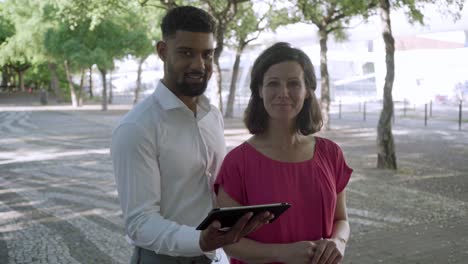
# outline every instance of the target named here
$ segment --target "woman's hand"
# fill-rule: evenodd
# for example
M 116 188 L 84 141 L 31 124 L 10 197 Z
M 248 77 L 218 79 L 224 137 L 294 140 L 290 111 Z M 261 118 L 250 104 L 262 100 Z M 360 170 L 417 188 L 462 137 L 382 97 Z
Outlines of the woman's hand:
M 317 245 L 315 248 L 311 264 L 337 264 L 341 262 L 344 256 L 345 248 L 345 241 L 338 239 L 331 238 L 333 239 L 325 239 L 313 242 Z

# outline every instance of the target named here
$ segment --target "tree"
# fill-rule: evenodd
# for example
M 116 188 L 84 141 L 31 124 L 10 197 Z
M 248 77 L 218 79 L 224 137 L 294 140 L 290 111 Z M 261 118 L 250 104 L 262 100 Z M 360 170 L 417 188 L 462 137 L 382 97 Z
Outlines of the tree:
M 25 71 L 31 67 L 33 68 L 44 63 L 49 63 L 49 67 L 51 74 L 51 86 L 57 97 L 57 101 L 63 101 L 63 96 L 59 86 L 59 78 L 57 74 L 57 65 L 49 61 L 43 46 L 43 38 L 46 31 L 50 28 L 54 27 L 55 23 L 54 16 L 54 9 L 47 3 L 50 1 L 30 0 L 9 0 L 2 3 L 2 15 L 10 20 L 14 28 L 14 35 L 10 37 L 6 43 L 0 47 L 0 63 L 5 62 L 15 67 L 20 76 L 18 79 L 22 79 Z
M 138 44 L 140 34 L 132 29 L 129 25 L 125 24 L 128 17 L 124 16 L 119 18 L 113 18 L 119 22 L 115 22 L 112 19 L 104 20 L 91 31 L 90 32 L 88 45 L 90 47 L 93 60 L 101 74 L 103 85 L 101 102 L 103 111 L 107 110 L 107 83 L 106 76 L 109 71 L 113 69 L 115 59 L 123 58 L 125 55 L 130 54 L 134 46 Z M 136 14 L 127 14 L 129 16 Z
M 216 34 L 215 38 L 216 40 L 216 46 L 214 54 L 215 72 L 217 83 L 218 88 L 219 104 L 219 108 L 221 112 L 223 112 L 222 83 L 222 74 L 219 59 L 221 55 L 224 48 L 225 42 L 225 33 L 229 26 L 229 24 L 233 22 L 235 17 L 238 12 L 238 8 L 240 4 L 244 2 L 248 2 L 250 0 L 199 0 L 202 4 L 206 5 L 208 11 L 215 19 L 217 23 Z
M 80 87 L 78 97 L 77 97 L 72 77 L 73 72 L 78 71 L 82 71 L 90 66 L 93 62 L 93 58 L 91 55 L 91 50 L 84 44 L 89 30 L 88 24 L 83 24 L 74 30 L 72 30 L 68 24 L 63 23 L 57 28 L 48 30 L 45 35 L 44 44 L 48 55 L 58 63 L 63 63 L 69 88 L 70 96 L 73 106 L 76 107 L 80 105 L 83 86 Z
M 24 81 L 27 86 L 32 88 L 35 89 L 46 89 L 50 82 L 50 76 L 48 68 L 46 63 L 42 63 L 44 64 L 35 64 L 26 72 Z
M 236 53 L 235 60 L 233 65 L 231 81 L 225 115 L 228 119 L 233 117 L 233 113 L 235 97 L 239 72 L 239 68 L 242 54 L 247 45 L 258 38 L 262 32 L 270 28 L 274 30 L 281 25 L 290 22 L 278 18 L 284 18 L 286 14 L 284 9 L 277 10 L 273 10 L 272 5 L 268 4 L 268 10 L 262 15 L 254 13 L 252 2 L 246 2 L 239 5 L 239 10 L 232 24 L 231 22 L 226 33 L 227 33 L 228 45 L 230 40 L 235 43 L 229 46 L 235 47 Z M 260 18 L 256 17 L 260 15 Z
M 385 44 L 386 58 L 386 73 L 384 87 L 383 109 L 380 115 L 377 130 L 377 142 L 378 152 L 377 167 L 385 169 L 397 169 L 396 156 L 392 131 L 391 120 L 394 114 L 394 109 L 392 95 L 392 91 L 395 74 L 395 67 L 394 60 L 395 46 L 394 39 L 391 27 L 390 11 L 392 8 L 402 8 L 406 10 L 406 14 L 410 22 L 418 22 L 424 25 L 424 16 L 421 11 L 423 7 L 428 4 L 437 4 L 442 7 L 441 11 L 450 13 L 455 19 L 459 17 L 459 13 L 463 7 L 463 0 L 448 0 L 444 1 L 428 0 L 397 0 L 393 1 L 389 0 L 379 0 L 378 3 L 382 26 L 382 36 Z M 455 11 L 451 10 L 452 7 Z
M 3 2 L 1 7 L 2 17 L 0 24 L 2 29 L 0 35 L 1 46 L 0 49 L 0 65 L 6 65 L 16 73 L 18 77 L 18 87 L 21 91 L 25 91 L 24 80 L 24 74 L 26 70 L 30 68 L 34 53 L 28 45 L 28 41 L 32 39 L 28 34 L 24 34 L 24 23 L 29 22 L 27 16 L 19 15 L 14 13 L 16 6 L 11 1 Z M 30 34 L 30 31 L 26 32 Z
M 0 46 L 7 42 L 7 39 L 14 35 L 15 31 L 13 24 L 7 19 L 5 17 L 1 16 L 0 17 Z M 2 81 L 0 87 L 0 88 L 3 87 L 7 88 L 8 86 L 9 80 L 11 79 L 10 68 L 8 64 L 3 64 L 2 66 L 1 64 L 2 77 Z M 4 4 L 0 4 L 0 15 L 2 11 L 2 5 Z
M 330 101 L 330 80 L 328 68 L 328 60 L 327 56 L 329 35 L 333 34 L 337 40 L 345 39 L 345 30 L 351 19 L 356 16 L 363 16 L 365 19 L 369 13 L 368 9 L 373 7 L 375 3 L 364 0 L 345 0 L 317 1 L 311 2 L 307 0 L 297 0 L 297 6 L 300 12 L 299 17 L 303 17 L 303 21 L 314 24 L 318 29 L 320 48 L 320 56 L 321 96 L 320 100 L 321 104 L 322 116 L 324 124 L 324 129 L 330 129 L 329 115 Z
M 132 5 L 136 3 L 135 1 L 115 0 L 102 0 L 98 1 L 92 0 L 82 0 L 78 1 L 70 0 L 46 0 L 49 4 L 53 6 L 59 20 L 68 24 L 73 29 L 83 23 L 87 24 L 91 30 L 103 21 L 111 17 L 125 14 L 127 9 Z
M 378 122 L 377 133 L 378 158 L 377 165 L 378 168 L 383 168 L 396 169 L 397 167 L 394 143 L 392 131 L 391 120 L 394 114 L 392 91 L 394 79 L 394 55 L 395 51 L 394 40 L 391 28 L 390 13 L 390 4 L 389 0 L 380 0 L 380 14 L 382 22 L 382 33 L 385 45 L 386 53 L 386 72 L 384 88 L 383 109 L 381 112 L 380 117 Z
M 135 56 L 138 62 L 138 66 L 136 86 L 134 94 L 133 105 L 138 102 L 141 89 L 142 66 L 145 61 L 154 51 L 152 40 L 156 40 L 161 38 L 161 34 L 159 24 L 163 15 L 164 8 L 149 5 L 141 7 L 136 7 L 135 13 L 138 14 L 137 20 L 131 22 L 134 33 L 141 34 L 136 38 L 140 39 L 132 49 L 131 54 Z M 170 5 L 170 3 L 162 3 L 166 4 Z M 139 3 L 142 4 L 149 4 L 147 3 Z

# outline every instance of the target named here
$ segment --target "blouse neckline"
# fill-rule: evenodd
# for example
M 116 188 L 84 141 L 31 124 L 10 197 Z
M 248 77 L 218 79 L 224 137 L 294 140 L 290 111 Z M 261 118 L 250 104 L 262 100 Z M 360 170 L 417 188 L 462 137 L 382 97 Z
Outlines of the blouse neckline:
M 247 146 L 249 149 L 253 150 L 256 154 L 264 159 L 269 160 L 269 161 L 281 164 L 290 165 L 297 165 L 306 163 L 310 162 L 314 160 L 316 156 L 318 143 L 320 141 L 318 137 L 314 137 L 315 141 L 314 152 L 311 158 L 301 161 L 293 162 L 283 161 L 271 158 L 258 150 L 252 145 L 248 142 L 246 140 L 243 144 Z

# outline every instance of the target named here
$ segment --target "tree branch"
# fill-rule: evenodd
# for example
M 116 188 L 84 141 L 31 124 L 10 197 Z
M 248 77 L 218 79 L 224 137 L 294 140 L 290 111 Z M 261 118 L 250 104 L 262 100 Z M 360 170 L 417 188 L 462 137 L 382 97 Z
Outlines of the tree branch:
M 333 27 L 332 27 L 326 30 L 326 32 L 327 34 L 339 29 L 343 29 L 346 28 L 340 25 L 337 26 Z

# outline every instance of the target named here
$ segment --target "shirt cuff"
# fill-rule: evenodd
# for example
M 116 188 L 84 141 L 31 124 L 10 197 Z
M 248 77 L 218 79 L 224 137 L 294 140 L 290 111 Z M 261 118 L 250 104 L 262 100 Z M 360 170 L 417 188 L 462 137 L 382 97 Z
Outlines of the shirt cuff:
M 205 254 L 201 249 L 199 243 L 200 235 L 201 231 L 197 230 L 193 227 L 182 225 L 179 231 L 180 236 L 178 236 L 179 238 L 179 247 L 185 252 L 187 253 L 183 255 L 190 256 L 199 256 Z

